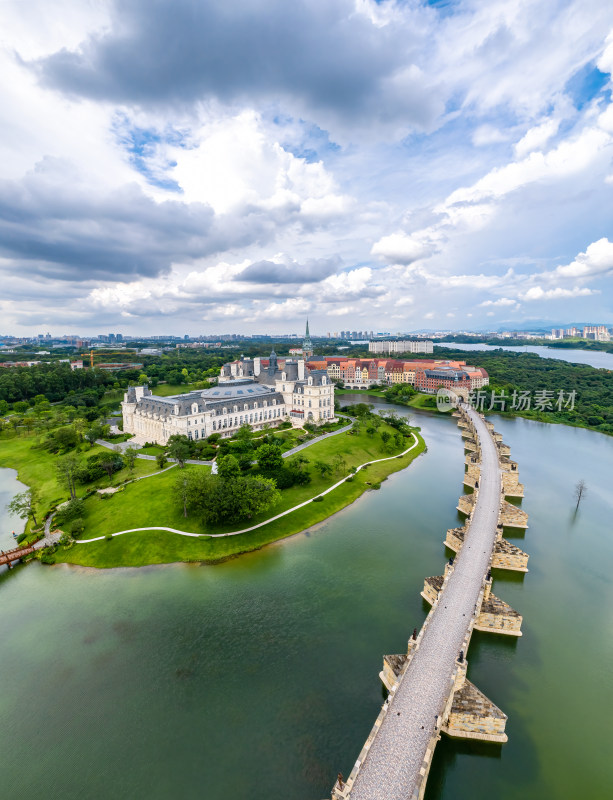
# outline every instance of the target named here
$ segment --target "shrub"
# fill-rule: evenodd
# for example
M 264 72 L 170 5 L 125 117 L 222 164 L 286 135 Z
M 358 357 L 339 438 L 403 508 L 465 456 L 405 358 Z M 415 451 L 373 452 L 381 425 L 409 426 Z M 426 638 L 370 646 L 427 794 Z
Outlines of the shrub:
M 27 537 L 27 534 L 24 532 L 17 536 L 17 544 L 21 544 Z
M 348 470 L 352 473 L 356 473 L 357 470 L 355 466 L 353 466 Z
M 346 478 L 346 482 L 350 482 L 354 481 L 354 477 L 352 476 L 350 476 Z
M 85 507 L 83 499 L 79 498 L 75 498 L 67 503 L 67 504 L 59 510 L 56 516 L 56 524 L 63 526 L 78 518 L 82 518 L 85 512 Z
M 72 521 L 68 526 L 68 530 L 74 535 L 78 535 L 84 531 L 85 525 L 85 521 L 81 518 L 77 518 Z
M 105 540 L 108 541 L 112 541 L 113 539 L 113 535 L 109 533 L 105 535 Z
M 324 500 L 324 496 L 320 495 L 314 498 L 313 498 L 312 502 L 321 502 Z
M 379 490 L 381 487 L 381 483 L 374 483 L 376 484 L 372 484 L 371 488 L 374 490 Z
M 48 564 L 54 564 L 55 560 L 52 552 L 47 552 L 47 550 L 42 550 L 39 559 L 41 563 Z

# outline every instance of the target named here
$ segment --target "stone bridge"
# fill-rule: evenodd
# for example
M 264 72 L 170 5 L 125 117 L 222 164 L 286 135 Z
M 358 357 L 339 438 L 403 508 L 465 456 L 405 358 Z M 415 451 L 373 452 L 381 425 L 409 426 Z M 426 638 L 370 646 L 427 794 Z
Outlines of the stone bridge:
M 498 743 L 506 742 L 506 715 L 467 679 L 467 655 L 473 630 L 521 637 L 522 616 L 492 593 L 492 568 L 527 572 L 528 555 L 503 537 L 505 526 L 527 528 L 527 514 L 505 499 L 523 497 L 523 487 L 518 481 L 517 464 L 509 459 L 510 449 L 487 421 L 472 408 L 461 404 L 454 414 L 462 431 L 466 454 L 465 484 L 474 490 L 460 499 L 458 509 L 467 517 L 463 526 L 448 530 L 445 544 L 456 556 L 449 558 L 442 575 L 426 578 L 422 596 L 432 607 L 420 631 L 409 639 L 406 653 L 384 656 L 380 677 L 389 693 L 347 781 L 339 777 L 332 791 L 332 800 L 419 800 L 423 798 L 434 751 L 441 734 L 456 738 Z

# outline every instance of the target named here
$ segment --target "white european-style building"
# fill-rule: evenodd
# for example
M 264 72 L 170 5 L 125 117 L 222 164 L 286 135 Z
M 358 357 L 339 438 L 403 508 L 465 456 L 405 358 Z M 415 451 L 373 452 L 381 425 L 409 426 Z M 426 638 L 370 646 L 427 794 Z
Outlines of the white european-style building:
M 312 370 L 305 376 L 304 360 L 287 360 L 280 370 L 274 350 L 264 368 L 260 359 L 242 359 L 222 367 L 218 385 L 212 388 L 168 397 L 154 396 L 147 386 L 130 387 L 125 394 L 122 406 L 124 432 L 133 434 L 136 442 L 166 444 L 171 435 L 180 434 L 195 440 L 204 439 L 214 433 L 230 436 L 246 423 L 254 430 L 277 426 L 288 419 L 297 427 L 307 423 L 318 425 L 334 420 L 334 385 L 324 370 Z

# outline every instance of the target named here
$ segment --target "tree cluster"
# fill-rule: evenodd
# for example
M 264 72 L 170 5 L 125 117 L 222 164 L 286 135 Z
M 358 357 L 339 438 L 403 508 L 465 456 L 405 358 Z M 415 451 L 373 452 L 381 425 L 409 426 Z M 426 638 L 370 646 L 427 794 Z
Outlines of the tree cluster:
M 258 475 L 243 475 L 235 457 L 231 455 L 218 458 L 218 474 L 214 475 L 201 469 L 186 470 L 180 473 L 175 482 L 175 495 L 181 504 L 184 516 L 192 512 L 208 524 L 229 523 L 251 518 L 265 511 L 280 500 L 280 494 L 276 487 L 274 480 Z

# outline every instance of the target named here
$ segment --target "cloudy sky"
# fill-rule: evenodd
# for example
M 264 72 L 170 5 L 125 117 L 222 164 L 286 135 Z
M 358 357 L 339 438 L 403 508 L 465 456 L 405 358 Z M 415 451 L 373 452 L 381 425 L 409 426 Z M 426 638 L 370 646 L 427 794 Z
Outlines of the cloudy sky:
M 92 0 L 1 0 L 0 15 L 0 333 L 199 333 L 299 331 L 307 314 L 316 333 L 346 329 L 392 330 L 497 328 L 591 320 L 613 324 L 613 3 L 599 0 Z

